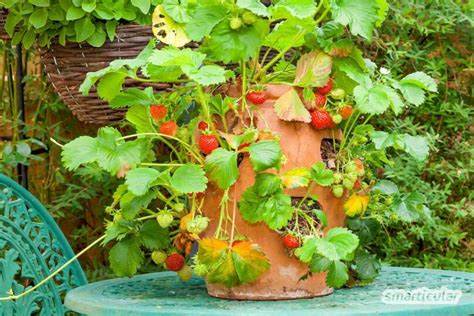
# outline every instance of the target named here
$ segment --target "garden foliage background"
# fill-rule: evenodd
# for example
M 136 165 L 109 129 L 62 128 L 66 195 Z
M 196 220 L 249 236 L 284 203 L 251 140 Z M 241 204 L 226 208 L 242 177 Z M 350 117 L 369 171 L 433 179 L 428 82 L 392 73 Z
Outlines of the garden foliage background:
M 434 94 L 421 106 L 403 115 L 372 123 L 384 128 L 405 133 L 428 134 L 431 146 L 431 154 L 427 163 L 420 163 L 407 155 L 391 160 L 395 163 L 378 172 L 384 177 L 394 181 L 407 191 L 417 191 L 425 194 L 431 213 L 429 217 L 414 223 L 406 224 L 396 218 L 384 218 L 384 229 L 375 237 L 372 248 L 389 265 L 474 271 L 473 251 L 474 214 L 473 103 L 474 79 L 473 49 L 474 1 L 430 0 L 426 1 L 404 0 L 391 2 L 387 19 L 371 43 L 364 43 L 366 55 L 399 77 L 421 69 L 438 80 L 440 94 Z M 12 141 L 0 141 L 0 172 L 15 177 L 16 166 L 19 162 L 30 164 L 30 189 L 46 206 L 59 223 L 77 253 L 103 232 L 102 217 L 105 205 L 109 204 L 117 180 L 94 168 L 82 168 L 75 175 L 68 172 L 60 165 L 59 148 L 50 142 L 50 136 L 62 143 L 83 134 L 94 135 L 97 127 L 79 123 L 52 92 L 39 66 L 34 50 L 27 51 L 28 74 L 25 79 L 26 87 L 27 119 L 24 127 L 18 119 L 18 110 L 15 105 L 15 89 L 12 77 L 15 65 L 14 50 L 8 42 L 0 42 L 3 58 L 0 86 L 0 136 L 13 136 Z M 106 253 L 96 248 L 81 259 L 91 280 L 112 276 L 108 270 Z M 48 154 L 34 155 L 30 150 L 39 147 L 49 148 Z M 24 128 L 30 138 L 25 141 L 18 140 L 19 128 Z

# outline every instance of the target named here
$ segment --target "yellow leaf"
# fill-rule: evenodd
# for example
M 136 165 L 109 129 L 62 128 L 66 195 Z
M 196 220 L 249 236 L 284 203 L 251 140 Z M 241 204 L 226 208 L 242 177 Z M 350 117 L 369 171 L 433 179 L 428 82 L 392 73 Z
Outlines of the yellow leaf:
M 268 259 L 257 244 L 247 241 L 241 241 L 235 244 L 231 248 L 226 241 L 206 238 L 199 242 L 198 263 L 206 267 L 207 275 L 207 281 L 211 283 L 218 283 L 230 287 L 240 284 L 254 282 L 263 273 L 271 267 Z
M 308 169 L 304 168 L 297 168 L 290 170 L 283 175 L 282 177 L 282 181 L 285 188 L 291 188 L 289 189 L 295 188 L 304 187 L 308 186 L 309 182 L 309 177 L 310 173 Z
M 241 283 L 249 283 L 253 282 L 259 278 L 262 273 L 266 272 L 270 268 L 270 264 L 268 259 L 258 245 L 247 241 L 242 242 L 238 243 L 232 247 L 232 255 L 236 272 L 237 272 L 239 279 Z
M 153 33 L 161 42 L 177 47 L 181 47 L 190 42 L 190 40 L 187 36 L 185 32 L 185 27 L 181 24 L 175 22 L 172 18 L 168 16 L 164 9 L 162 5 L 158 5 L 155 9 L 153 13 L 152 20 L 152 27 Z
M 369 199 L 370 198 L 366 195 L 351 194 L 353 195 L 345 202 L 344 207 L 345 213 L 350 217 L 351 217 L 362 214 L 366 211 L 368 205 Z
M 229 248 L 226 252 L 225 259 L 218 262 L 216 266 L 208 273 L 207 278 L 208 283 L 217 283 L 222 284 L 230 288 L 240 283 L 238 275 L 235 268 L 234 263 L 233 257 Z
M 230 247 L 226 241 L 215 239 L 206 238 L 199 241 L 199 246 L 198 259 L 200 263 L 210 266 L 213 265 L 219 261 L 226 249 Z

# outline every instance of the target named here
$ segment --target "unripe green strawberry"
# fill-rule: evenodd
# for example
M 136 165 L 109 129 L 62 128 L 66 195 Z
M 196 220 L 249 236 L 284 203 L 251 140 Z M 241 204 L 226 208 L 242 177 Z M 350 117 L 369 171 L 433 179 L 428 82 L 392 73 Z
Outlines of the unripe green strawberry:
M 335 99 L 337 100 L 341 100 L 345 95 L 345 91 L 343 89 L 339 88 L 335 89 L 334 88 L 331 92 L 330 90 L 330 96 Z
M 392 205 L 393 203 L 393 198 L 392 196 L 388 196 L 385 200 L 384 204 L 388 206 Z
M 350 180 L 350 181 L 355 182 L 357 180 L 358 176 L 357 172 L 351 172 L 347 174 L 344 176 Z
M 355 180 L 353 181 L 350 179 L 346 177 L 343 180 L 342 185 L 343 183 L 344 188 L 348 189 L 352 189 L 352 188 L 354 184 Z
M 180 203 L 176 203 L 173 208 L 175 211 L 179 213 L 183 211 L 185 206 L 184 204 Z
M 192 268 L 185 264 L 182 269 L 177 272 L 177 274 L 181 280 L 185 282 L 189 281 L 192 277 L 193 270 L 192 269 Z
M 338 114 L 334 114 L 336 115 L 331 116 L 334 123 L 337 124 L 341 123 L 342 119 L 342 116 Z
M 195 234 L 199 234 L 205 230 L 207 228 L 209 220 L 207 217 L 199 216 L 201 215 L 196 215 L 193 219 L 188 221 L 186 225 L 186 229 L 190 232 Z
M 350 162 L 348 162 L 345 167 L 345 171 L 348 173 L 355 172 L 356 170 L 356 164 L 352 161 Z
M 173 215 L 166 211 L 161 211 L 157 216 L 157 220 L 159 224 L 162 228 L 166 228 L 171 224 L 173 220 Z
M 243 22 L 248 25 L 250 25 L 254 24 L 257 20 L 257 19 L 256 15 L 251 12 L 247 11 L 242 16 Z
M 154 263 L 158 265 L 164 263 L 167 257 L 167 254 L 161 251 L 153 251 L 151 255 L 151 257 Z
M 242 25 L 242 21 L 241 19 L 237 17 L 233 17 L 232 19 L 231 17 L 229 24 L 231 29 L 235 30 L 239 29 Z
M 334 175 L 334 182 L 337 184 L 341 182 L 343 178 L 343 175 L 341 173 L 337 172 L 335 172 Z
M 337 198 L 338 198 L 342 197 L 344 190 L 343 186 L 341 185 L 337 185 L 332 188 L 333 195 Z

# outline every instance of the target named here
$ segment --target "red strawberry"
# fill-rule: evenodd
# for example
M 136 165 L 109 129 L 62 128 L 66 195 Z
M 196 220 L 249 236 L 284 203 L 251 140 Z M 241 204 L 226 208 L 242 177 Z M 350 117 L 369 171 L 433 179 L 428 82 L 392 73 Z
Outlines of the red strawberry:
M 336 125 L 333 121 L 330 115 L 330 113 L 324 110 L 317 110 L 312 112 L 311 111 L 311 116 L 312 120 L 311 123 L 312 125 L 315 129 L 320 130 L 328 128 L 334 128 Z
M 198 140 L 199 146 L 201 151 L 205 154 L 209 154 L 213 151 L 219 147 L 219 142 L 216 136 L 210 135 L 201 135 Z
M 324 95 L 328 93 L 332 90 L 332 83 L 331 79 L 329 79 L 326 86 L 318 88 L 317 87 L 317 92 Z
M 202 131 L 204 131 L 208 129 L 209 127 L 209 126 L 206 122 L 202 121 L 201 120 L 198 124 L 198 129 Z
M 357 190 L 361 188 L 362 184 L 361 178 L 359 177 L 357 177 L 357 178 L 353 185 L 353 189 Z
M 353 111 L 352 106 L 348 105 L 346 105 L 340 109 L 340 114 L 344 120 L 346 120 L 351 116 Z
M 267 96 L 264 91 L 252 91 L 246 94 L 247 100 L 248 100 L 254 104 L 258 105 L 262 104 L 267 100 Z
M 175 136 L 176 134 L 177 128 L 177 124 L 173 121 L 169 121 L 162 124 L 159 129 L 160 133 L 163 134 L 170 136 Z
M 150 112 L 153 119 L 157 121 L 165 117 L 167 112 L 167 108 L 165 106 L 161 105 L 152 105 L 150 108 Z
M 299 247 L 300 245 L 299 239 L 297 237 L 288 234 L 283 237 L 282 240 L 283 245 L 288 249 L 294 249 Z
M 245 144 L 241 144 L 238 148 L 239 150 L 243 150 L 243 152 L 246 156 L 247 155 L 249 154 L 249 150 L 248 148 L 250 144 L 248 143 L 243 143 Z
M 185 261 L 184 257 L 181 255 L 177 253 L 173 253 L 166 258 L 165 263 L 166 266 L 168 270 L 174 271 L 178 271 L 182 269 L 184 265 Z
M 317 93 L 315 93 L 315 98 L 314 103 L 316 108 L 323 108 L 325 106 L 326 102 L 326 97 L 324 95 Z

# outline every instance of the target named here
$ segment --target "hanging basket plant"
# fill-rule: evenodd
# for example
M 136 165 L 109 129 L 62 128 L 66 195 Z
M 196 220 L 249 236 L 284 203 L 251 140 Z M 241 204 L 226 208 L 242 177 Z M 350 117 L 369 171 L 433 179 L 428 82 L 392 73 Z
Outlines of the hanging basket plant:
M 109 65 L 113 60 L 120 59 L 135 58 L 147 44 L 152 36 L 150 14 L 152 9 L 150 1 L 112 1 L 108 0 L 80 1 L 39 0 L 41 1 L 8 1 L 3 5 L 10 11 L 5 21 L 5 29 L 13 44 L 21 44 L 27 48 L 31 47 L 35 43 L 39 46 L 41 59 L 49 79 L 54 89 L 80 121 L 102 125 L 122 120 L 125 110 L 112 108 L 93 91 L 89 96 L 83 96 L 79 91 L 79 87 L 88 72 L 96 71 Z M 170 85 L 162 84 L 150 84 L 157 91 L 165 90 Z M 127 82 L 131 86 L 141 87 L 140 82 L 131 79 Z
M 386 150 L 404 151 L 422 161 L 428 156 L 428 146 L 424 137 L 377 130 L 371 123 L 377 116 L 389 112 L 398 115 L 411 105 L 418 106 L 423 102 L 427 91 L 436 92 L 435 80 L 420 71 L 397 79 L 365 58 L 350 38 L 358 35 L 370 40 L 374 27 L 384 20 L 384 2 L 322 1 L 317 7 L 314 2 L 277 1 L 267 7 L 258 1 L 216 2 L 188 2 L 164 1 L 155 10 L 153 21 L 155 37 L 169 46 L 159 47 L 152 40 L 136 59 L 115 61 L 108 67 L 89 74 L 79 90 L 87 95 L 95 86 L 99 95 L 114 106 L 128 106 L 126 120 L 136 132 L 125 136 L 112 127 L 101 128 L 96 137 L 82 136 L 64 145 L 62 161 L 69 170 L 95 166 L 123 179 L 107 208 L 105 243 L 113 243 L 109 256 L 112 269 L 121 277 L 135 274 L 148 256 L 157 264 L 177 273 L 182 280 L 190 280 L 192 272 L 206 279 L 210 296 L 237 299 L 289 299 L 327 295 L 336 287 L 368 284 L 376 278 L 381 264 L 369 251 L 372 240 L 380 226 L 377 219 L 383 216 L 396 216 L 406 222 L 422 219 L 426 211 L 423 194 L 399 192 L 395 183 L 377 177 L 376 169 L 391 163 L 386 157 Z M 174 84 L 171 90 L 157 95 L 151 87 L 143 90 L 126 86 L 127 80 L 139 78 L 143 84 Z M 168 147 L 168 153 L 156 155 L 157 145 Z M 192 40 L 199 43 L 198 49 L 185 48 Z M 270 59 L 266 57 L 270 48 L 279 52 Z M 200 245 L 196 254 L 192 250 L 193 243 Z

